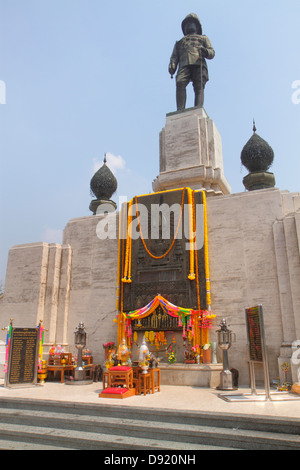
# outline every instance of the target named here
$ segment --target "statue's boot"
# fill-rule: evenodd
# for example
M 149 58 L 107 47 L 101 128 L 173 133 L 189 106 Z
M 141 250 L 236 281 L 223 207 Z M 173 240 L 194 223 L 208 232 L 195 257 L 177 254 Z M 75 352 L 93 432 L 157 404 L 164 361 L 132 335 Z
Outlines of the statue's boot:
M 203 108 L 204 102 L 204 89 L 202 88 L 198 90 L 195 90 L 195 107 L 199 107 Z
M 176 98 L 177 106 L 177 110 L 180 111 L 184 110 L 186 105 L 186 91 L 185 87 L 177 87 L 176 92 Z

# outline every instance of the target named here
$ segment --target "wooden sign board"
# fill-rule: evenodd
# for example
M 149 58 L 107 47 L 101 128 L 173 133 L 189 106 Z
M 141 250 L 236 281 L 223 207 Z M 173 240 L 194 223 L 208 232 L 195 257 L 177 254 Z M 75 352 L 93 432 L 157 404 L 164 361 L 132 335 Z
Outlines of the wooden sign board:
M 257 306 L 245 309 L 247 331 L 249 352 L 249 357 L 250 381 L 252 394 L 256 394 L 255 375 L 255 363 L 259 363 L 263 365 L 264 372 L 265 392 L 266 398 L 270 400 L 270 385 L 268 361 L 265 339 L 263 316 L 263 310 L 262 305 L 257 305 Z
M 40 336 L 39 332 L 40 328 L 22 328 L 12 327 L 10 345 L 9 349 L 8 364 L 5 380 L 5 386 L 11 388 L 21 386 L 37 385 L 37 370 L 38 362 L 39 340 Z
M 250 361 L 259 362 L 264 362 L 264 334 L 262 312 L 262 308 L 260 305 L 255 307 L 247 308 L 245 312 L 246 314 L 246 320 L 248 339 L 249 353 L 249 357 Z

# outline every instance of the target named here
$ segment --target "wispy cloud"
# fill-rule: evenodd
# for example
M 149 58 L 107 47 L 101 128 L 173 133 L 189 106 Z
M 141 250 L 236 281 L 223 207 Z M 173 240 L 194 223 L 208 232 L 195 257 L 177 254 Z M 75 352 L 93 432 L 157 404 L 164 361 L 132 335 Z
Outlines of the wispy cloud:
M 63 234 L 62 230 L 58 229 L 50 228 L 45 228 L 42 234 L 42 241 L 43 241 L 47 243 L 57 243 L 61 244 L 62 242 L 62 238 Z
M 120 156 L 116 156 L 111 153 L 107 152 L 106 155 L 107 165 L 114 174 L 119 170 L 124 170 L 126 167 L 126 163 L 123 157 L 119 155 Z M 103 160 L 101 161 L 98 159 L 94 158 L 93 161 L 93 172 L 95 173 L 103 164 Z

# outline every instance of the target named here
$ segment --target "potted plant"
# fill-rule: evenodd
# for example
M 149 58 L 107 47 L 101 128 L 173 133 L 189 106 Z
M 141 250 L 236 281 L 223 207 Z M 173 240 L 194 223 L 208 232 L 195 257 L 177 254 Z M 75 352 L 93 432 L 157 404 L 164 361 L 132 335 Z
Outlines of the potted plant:
M 185 341 L 184 343 L 184 348 L 185 346 L 184 353 L 184 362 L 188 364 L 192 364 L 196 363 L 195 352 L 193 347 L 190 351 L 189 346 L 188 345 L 187 347 Z

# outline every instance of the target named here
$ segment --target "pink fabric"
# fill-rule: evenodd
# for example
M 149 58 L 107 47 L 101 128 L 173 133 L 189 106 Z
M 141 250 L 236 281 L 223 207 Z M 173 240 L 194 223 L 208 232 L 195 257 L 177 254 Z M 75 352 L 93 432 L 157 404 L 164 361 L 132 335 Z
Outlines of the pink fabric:
M 114 366 L 109 369 L 111 371 L 127 371 L 131 370 L 131 367 L 127 366 Z
M 104 394 L 119 394 L 121 395 L 128 391 L 128 389 L 126 388 L 112 387 L 113 388 L 108 388 L 104 389 L 101 393 Z

